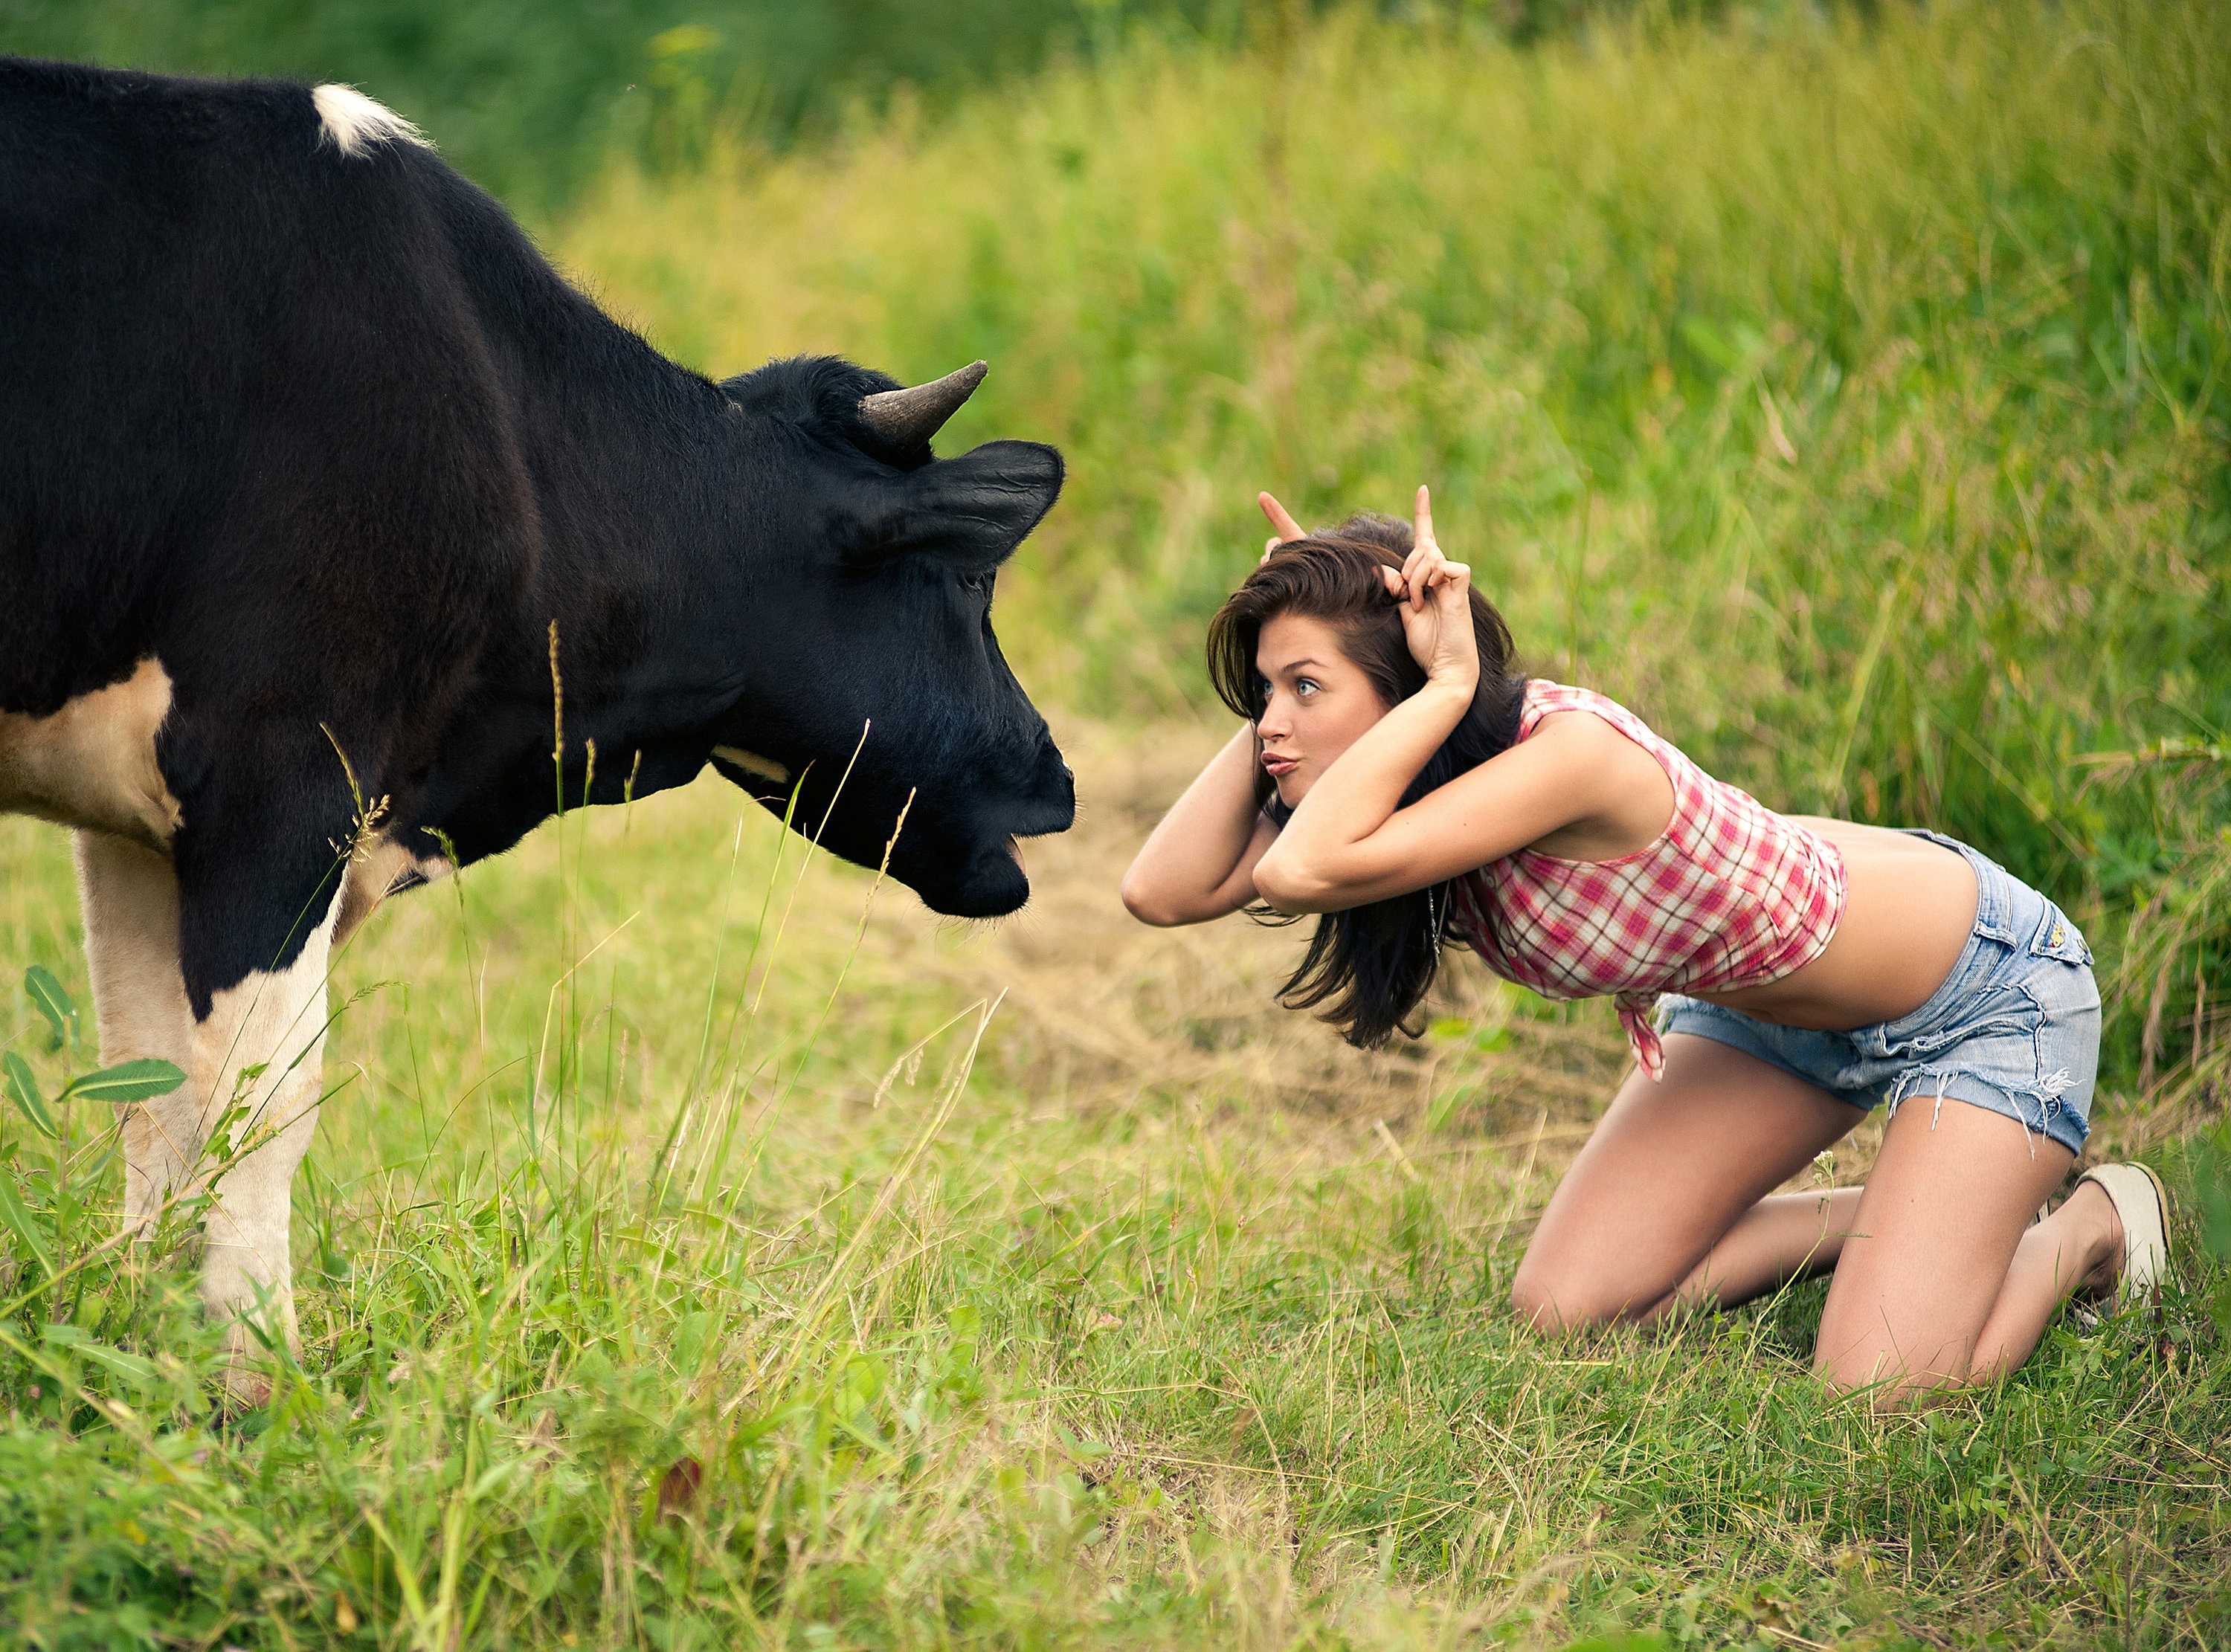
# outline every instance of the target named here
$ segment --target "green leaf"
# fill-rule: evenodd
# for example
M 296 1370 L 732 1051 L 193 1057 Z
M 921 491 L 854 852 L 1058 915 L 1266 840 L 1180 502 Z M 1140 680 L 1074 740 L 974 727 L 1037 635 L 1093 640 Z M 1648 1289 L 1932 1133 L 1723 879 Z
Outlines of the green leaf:
M 14 1178 L 5 1166 L 0 1166 L 0 1221 L 14 1232 L 27 1250 L 41 1262 L 49 1274 L 55 1271 L 51 1257 L 31 1216 L 16 1195 Z
M 80 1326 L 51 1324 L 44 1328 L 43 1339 L 49 1344 L 68 1348 L 73 1354 L 138 1387 L 152 1384 L 158 1374 L 152 1362 L 142 1357 L 109 1345 L 86 1335 Z
M 29 1065 L 16 1051 L 0 1052 L 0 1084 L 3 1084 L 8 1094 L 34 1127 L 50 1139 L 59 1134 Z
M 80 1097 L 99 1101 L 124 1102 L 140 1100 L 169 1093 L 184 1081 L 186 1074 L 175 1063 L 158 1058 L 141 1058 L 89 1074 L 72 1081 L 62 1093 L 62 1100 Z
M 74 1031 L 77 1013 L 75 1005 L 55 976 L 42 965 L 33 964 L 25 970 L 24 988 L 32 1003 L 48 1023 L 52 1032 L 50 1049 L 60 1049 Z

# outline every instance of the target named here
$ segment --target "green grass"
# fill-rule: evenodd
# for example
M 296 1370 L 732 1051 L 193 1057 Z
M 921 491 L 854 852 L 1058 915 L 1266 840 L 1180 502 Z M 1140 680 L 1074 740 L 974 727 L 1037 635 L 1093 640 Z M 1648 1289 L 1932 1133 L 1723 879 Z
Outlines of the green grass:
M 266 1408 L 228 1429 L 204 1407 L 217 1345 L 192 1314 L 187 1262 L 98 1256 L 52 1287 L 15 1252 L 0 1458 L 1 1624 L 34 1645 L 1440 1646 L 1656 1629 L 1678 1642 L 2212 1645 L 2231 1625 L 2221 1440 L 2231 1432 L 2231 1371 L 2202 1294 L 2086 1333 L 2068 1325 L 2003 1389 L 1889 1423 L 1825 1399 L 1806 1371 L 1819 1287 L 1743 1313 L 1550 1350 L 1522 1337 L 1501 1302 L 1524 1229 L 1616 1059 L 1603 1026 L 1472 981 L 1420 1057 L 1335 1054 L 1263 1006 L 1282 938 L 1160 938 L 1103 971 L 1134 1002 L 1235 952 L 1185 997 L 1103 1023 L 1143 1039 L 1186 1082 L 1094 1058 L 1064 984 L 1031 994 L 1032 951 L 1124 936 L 1106 880 L 1123 834 L 1103 829 L 1048 868 L 1049 897 L 1095 914 L 981 939 L 934 932 L 903 892 L 881 891 L 846 974 L 870 879 L 821 865 L 792 888 L 799 847 L 706 784 L 534 839 L 522 852 L 383 913 L 340 966 L 329 1107 L 297 1206 L 305 1353 Z M 48 829 L 10 823 L 1 935 L 73 984 L 65 855 Z M 58 1201 L 45 1146 L 16 1120 L 1 1148 L 55 1256 L 87 1255 L 110 1219 Z M 72 1120 L 70 1178 L 115 1194 L 100 1119 Z M 59 1073 L 28 1004 L 14 1046 Z M 1330 1106 L 1307 1101 L 1309 1062 L 1329 1064 Z M 982 984 L 1017 988 L 986 1022 Z M 1251 995 L 1233 1033 L 1200 1036 Z
M 1033 848 L 1034 907 L 996 929 L 941 927 L 904 892 L 818 861 L 718 784 L 584 817 L 379 914 L 337 966 L 326 1120 L 296 1196 L 304 1354 L 263 1409 L 228 1424 L 206 1403 L 217 1340 L 192 1312 L 190 1255 L 102 1251 L 121 1181 L 104 1120 L 72 1103 L 60 1144 L 0 1113 L 0 1173 L 59 1280 L 10 1223 L 0 1259 L 0 1637 L 54 1646 L 1548 1647 L 1635 1635 L 1643 1645 L 2218 1647 L 2231 1638 L 2231 1277 L 2228 1144 L 2187 1143 L 2223 1112 L 2228 541 L 2224 386 L 2231 263 L 2225 15 L 2198 5 L 1886 9 L 1873 25 L 1746 12 L 1724 27 L 1651 21 L 1522 54 L 1483 31 L 1335 21 L 1234 53 L 1150 39 L 928 120 L 904 109 L 828 148 L 656 180 L 623 165 L 551 245 L 662 343 L 714 371 L 823 347 L 919 376 L 986 353 L 995 371 L 955 434 L 1057 439 L 1072 459 L 1070 495 L 1001 588 L 1001 633 L 1076 755 L 1087 811 L 1077 834 Z M 1521 1338 L 1502 1301 L 1529 1222 L 1618 1073 L 1618 1038 L 1601 1005 L 1547 1006 L 1459 967 L 1421 1043 L 1366 1056 L 1270 1004 L 1291 934 L 1134 926 L 1113 894 L 1127 854 L 1219 733 L 1198 674 L 1199 621 L 1248 563 L 1252 489 L 1273 483 L 1310 519 L 1395 500 L 1420 474 L 1542 669 L 1605 687 L 1769 801 L 1946 825 L 2048 883 L 2102 939 L 2116 1044 L 2095 1145 L 2144 1152 L 2186 1190 L 2187 1293 L 2088 1332 L 2069 1321 L 2001 1388 L 1885 1422 L 1825 1399 L 1806 1373 L 1819 1287 L 1736 1313 L 1552 1349 Z M 87 1000 L 63 835 L 0 821 L 0 967 L 42 964 Z M 72 1062 L 19 994 L 0 1030 L 52 1093 Z M 1867 1139 L 1825 1173 L 1860 1180 Z
M 1266 1006 L 1280 936 L 1167 936 L 1032 985 L 1044 951 L 1124 944 L 1110 882 L 1127 830 L 1104 828 L 1048 858 L 1046 897 L 1072 913 L 980 938 L 935 932 L 903 892 L 881 891 L 846 973 L 871 880 L 825 864 L 793 884 L 799 847 L 720 786 L 557 830 L 380 916 L 339 967 L 328 1110 L 297 1204 L 304 1356 L 264 1409 L 227 1428 L 205 1405 L 217 1345 L 192 1313 L 188 1260 L 94 1255 L 116 1189 L 100 1118 L 74 1118 L 62 1171 L 17 1120 L 0 1150 L 51 1255 L 90 1259 L 57 1283 L 12 1251 L 0 1448 L 0 1625 L 35 1645 L 1362 1646 L 1544 1645 L 1633 1628 L 1711 1643 L 2216 1645 L 2231 1623 L 2221 1441 L 2231 1432 L 2231 1371 L 2203 1294 L 2085 1333 L 2069 1324 L 2004 1388 L 1889 1423 L 1825 1399 L 1805 1370 L 1820 1290 L 1665 1333 L 1546 1348 L 1521 1336 L 1501 1302 L 1524 1231 L 1617 1061 L 1602 1022 L 1469 978 L 1423 1054 L 1369 1057 L 1338 1049 Z M 74 986 L 67 861 L 51 829 L 9 823 L 0 936 Z M 51 1081 L 63 1063 L 24 1004 L 15 1042 Z M 1088 973 L 1127 1010 L 1093 1011 L 1070 988 Z M 1118 790 L 1117 758 L 1099 752 L 1084 773 Z

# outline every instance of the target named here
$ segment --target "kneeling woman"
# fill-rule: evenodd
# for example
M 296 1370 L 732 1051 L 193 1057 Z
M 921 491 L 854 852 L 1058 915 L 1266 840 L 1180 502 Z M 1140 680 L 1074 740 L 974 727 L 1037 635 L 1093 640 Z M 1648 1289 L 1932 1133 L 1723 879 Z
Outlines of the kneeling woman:
M 1287 1002 L 1317 1006 L 1359 1046 L 1379 1046 L 1413 1014 L 1434 976 L 1445 934 L 1472 945 L 1497 973 L 1555 998 L 1613 994 L 1639 1063 L 1552 1197 L 1514 1279 L 1515 1307 L 1542 1331 L 1654 1320 L 1681 1302 L 1738 1303 L 1806 1274 L 1833 1268 L 1814 1364 L 1825 1380 L 1887 1400 L 1995 1377 L 2021 1364 L 2071 1291 L 2134 1290 L 2164 1265 L 2163 1196 L 2148 1171 L 2118 1165 L 2090 1172 L 2050 1218 L 2031 1223 L 2083 1144 L 2097 1059 L 2099 1004 L 2083 938 L 2053 905 L 1973 849 L 1937 835 L 1778 815 L 1709 776 L 1623 707 L 1587 690 L 1512 675 L 1508 629 L 1434 543 L 1423 487 L 1414 527 L 1368 515 L 1305 537 L 1268 494 L 1261 501 L 1281 536 L 1210 627 L 1209 668 L 1223 699 L 1246 721 L 1156 828 L 1123 881 L 1127 906 L 1150 924 L 1200 923 L 1263 900 L 1283 913 L 1324 913 Z M 1772 1194 L 1880 1102 L 1892 1113 L 1867 1185 L 1825 1194 Z

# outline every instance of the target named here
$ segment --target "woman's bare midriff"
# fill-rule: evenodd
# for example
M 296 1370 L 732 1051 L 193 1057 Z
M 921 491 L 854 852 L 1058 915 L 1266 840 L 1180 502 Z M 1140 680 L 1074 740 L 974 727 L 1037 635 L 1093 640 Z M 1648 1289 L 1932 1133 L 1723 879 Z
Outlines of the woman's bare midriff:
M 1826 950 L 1793 975 L 1760 987 L 1692 996 L 1779 1024 L 1819 1030 L 1847 1030 L 1898 1018 L 1918 1009 L 1946 978 L 1963 952 L 1975 924 L 1978 895 L 1975 872 L 1964 855 L 1911 834 L 1821 817 L 1796 816 L 1797 823 L 1837 846 L 1846 863 L 1849 890 L 1845 912 Z

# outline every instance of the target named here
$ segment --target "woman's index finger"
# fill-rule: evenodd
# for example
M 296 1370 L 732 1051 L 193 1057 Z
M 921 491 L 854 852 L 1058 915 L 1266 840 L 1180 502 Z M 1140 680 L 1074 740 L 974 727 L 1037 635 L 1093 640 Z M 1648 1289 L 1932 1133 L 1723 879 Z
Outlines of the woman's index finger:
M 1417 541 L 1421 545 L 1433 543 L 1433 528 L 1431 511 L 1429 490 L 1426 485 L 1421 483 L 1417 489 L 1414 504 L 1414 532 Z
M 1258 492 L 1258 503 L 1282 540 L 1297 539 L 1305 537 L 1303 531 L 1277 500 L 1267 491 Z

